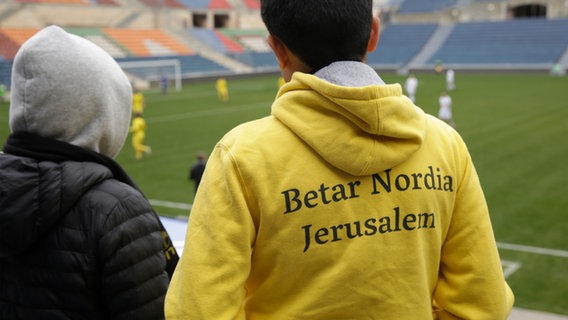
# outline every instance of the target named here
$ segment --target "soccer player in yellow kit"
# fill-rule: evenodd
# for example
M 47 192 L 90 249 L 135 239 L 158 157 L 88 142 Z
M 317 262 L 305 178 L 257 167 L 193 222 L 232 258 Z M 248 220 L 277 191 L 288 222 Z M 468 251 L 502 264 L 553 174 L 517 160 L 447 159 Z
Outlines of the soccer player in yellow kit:
M 145 134 L 146 128 L 146 123 L 141 114 L 139 113 L 135 113 L 130 130 L 132 134 L 132 146 L 135 152 L 135 156 L 138 160 L 142 158 L 143 153 L 150 154 L 151 152 L 151 147 L 147 145 L 144 145 Z
M 132 112 L 135 114 L 142 114 L 144 111 L 145 102 L 143 93 L 136 89 L 133 94 L 132 97 Z
M 220 100 L 220 101 L 224 102 L 228 101 L 229 97 L 227 83 L 226 79 L 222 78 L 219 78 L 216 82 L 216 88 L 218 96 Z

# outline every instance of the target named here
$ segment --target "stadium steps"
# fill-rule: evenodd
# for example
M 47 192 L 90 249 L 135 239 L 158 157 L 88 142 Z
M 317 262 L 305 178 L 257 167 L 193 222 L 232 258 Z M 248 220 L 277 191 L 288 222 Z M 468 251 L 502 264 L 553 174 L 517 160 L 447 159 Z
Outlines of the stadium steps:
M 224 54 L 229 53 L 239 53 L 243 51 L 243 48 L 237 43 L 217 30 L 215 29 L 197 28 L 192 29 L 188 29 L 188 33 L 192 36 L 198 39 L 206 45 L 212 49 L 216 51 Z
M 568 67 L 568 45 L 567 47 L 563 54 L 559 60 L 558 63 L 565 67 Z
M 267 31 L 264 29 L 235 30 L 233 29 L 223 29 L 218 32 L 220 32 L 229 38 L 233 39 L 235 42 L 240 43 L 243 48 L 245 48 L 245 51 L 264 52 L 272 52 L 266 41 Z
M 205 58 L 210 60 L 224 67 L 237 73 L 247 73 L 252 71 L 253 69 L 249 66 L 241 62 L 213 49 L 195 37 L 191 35 L 188 31 L 176 31 L 170 30 L 169 34 L 180 42 L 184 43 L 190 47 Z
M 455 24 L 443 24 L 441 23 L 425 45 L 422 49 L 409 63 L 405 69 L 407 70 L 412 69 L 423 67 L 431 56 L 436 52 L 449 36 L 454 28 Z
M 249 48 L 253 51 L 260 52 L 267 52 L 271 51 L 264 37 L 256 36 L 242 36 L 239 40 Z
M 151 56 L 166 56 L 175 55 L 176 53 L 177 52 L 160 43 L 152 39 L 144 39 L 143 41 L 144 45 L 148 50 L 149 51 Z
M 64 28 L 67 32 L 83 37 L 98 45 L 98 46 L 102 48 L 114 58 L 119 58 L 128 56 L 128 52 L 115 42 L 103 34 L 100 28 Z
M 24 9 L 25 6 L 23 5 L 15 5 L 3 4 L 2 10 L 0 13 L 0 21 L 3 21 L 12 15 L 19 11 Z
M 130 13 L 123 19 L 118 23 L 116 25 L 117 28 L 126 28 L 142 14 L 142 11 L 137 10 Z
M 126 57 L 127 55 L 128 54 L 113 42 L 104 36 L 102 35 L 86 35 L 85 38 L 91 41 L 99 46 L 109 53 L 111 56 L 116 58 L 119 57 Z
M 222 33 L 217 30 L 214 30 L 216 37 L 221 41 L 223 45 L 227 48 L 228 52 L 232 52 L 241 53 L 244 51 L 242 47 L 238 43 L 234 41 L 230 38 L 226 36 Z
M 438 23 L 411 23 L 407 24 L 392 24 L 382 29 L 378 47 L 374 52 L 367 53 L 367 61 L 371 66 L 383 68 L 396 69 L 404 68 L 422 49 L 431 37 L 436 31 L 438 27 Z

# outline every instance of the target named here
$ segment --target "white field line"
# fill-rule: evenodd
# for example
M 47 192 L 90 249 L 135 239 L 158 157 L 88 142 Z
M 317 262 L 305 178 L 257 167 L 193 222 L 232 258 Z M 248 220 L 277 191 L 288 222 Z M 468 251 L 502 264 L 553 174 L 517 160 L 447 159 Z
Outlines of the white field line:
M 523 245 L 505 243 L 501 242 L 497 242 L 497 248 L 504 250 L 508 250 L 522 252 L 532 253 L 540 255 L 545 255 L 557 257 L 568 258 L 568 251 L 564 250 L 552 249 Z M 153 206 L 170 208 L 184 210 L 191 210 L 192 205 L 187 203 L 182 203 L 165 201 L 150 199 L 150 202 Z
M 568 251 L 562 250 L 544 248 L 524 245 L 512 244 L 497 242 L 497 246 L 499 249 L 531 253 L 542 255 L 546 255 L 558 257 L 568 258 Z
M 146 122 L 151 123 L 155 123 L 177 121 L 193 118 L 205 117 L 228 113 L 240 112 L 253 109 L 266 108 L 267 116 L 270 112 L 271 108 L 271 102 L 261 102 L 259 103 L 255 103 L 243 106 L 233 106 L 226 108 L 209 109 L 207 110 L 195 111 L 178 114 L 165 115 L 163 116 L 150 118 L 146 119 Z
M 521 267 L 521 263 L 512 261 L 503 260 L 501 261 L 502 265 L 504 274 L 505 279 L 506 279 L 515 272 Z
M 190 210 L 193 206 L 190 204 L 174 202 L 164 201 L 152 199 L 149 199 L 149 201 L 152 206 L 169 208 L 185 210 Z

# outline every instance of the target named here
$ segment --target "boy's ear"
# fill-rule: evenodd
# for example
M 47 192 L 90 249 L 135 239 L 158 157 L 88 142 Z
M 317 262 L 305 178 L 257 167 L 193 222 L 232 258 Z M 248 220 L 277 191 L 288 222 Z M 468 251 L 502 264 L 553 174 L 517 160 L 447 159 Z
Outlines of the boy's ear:
M 281 40 L 274 36 L 269 34 L 267 38 L 267 41 L 269 45 L 274 53 L 279 63 L 279 65 L 280 69 L 284 69 L 288 66 L 289 62 L 290 59 L 288 55 L 288 51 L 286 47 Z
M 378 17 L 373 17 L 372 24 L 372 26 L 370 34 L 367 48 L 367 52 L 372 52 L 376 49 L 380 36 L 380 21 Z

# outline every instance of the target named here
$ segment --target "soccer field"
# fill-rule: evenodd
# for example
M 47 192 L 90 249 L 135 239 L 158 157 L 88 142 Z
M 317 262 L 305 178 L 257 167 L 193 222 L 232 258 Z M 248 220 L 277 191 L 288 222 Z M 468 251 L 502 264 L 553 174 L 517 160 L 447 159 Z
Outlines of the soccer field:
M 457 90 L 452 92 L 454 120 L 457 128 L 467 143 L 480 177 L 490 208 L 494 229 L 509 282 L 516 295 L 516 307 L 538 310 L 568 315 L 568 183 L 568 77 L 551 77 L 545 74 L 462 74 L 458 72 L 456 76 Z M 170 216 L 187 215 L 193 198 L 193 185 L 187 179 L 189 169 L 198 151 L 209 152 L 224 133 L 240 123 L 268 115 L 271 103 L 277 91 L 277 75 L 228 80 L 230 100 L 224 104 L 217 99 L 213 80 L 186 84 L 182 91 L 162 95 L 157 91 L 145 91 L 147 103 L 145 115 L 148 126 L 146 142 L 152 147 L 152 154 L 139 161 L 135 160 L 129 139 L 117 159 L 140 186 L 160 214 Z M 416 98 L 417 104 L 427 112 L 436 115 L 438 107 L 438 96 L 445 88 L 444 76 L 436 74 L 417 74 L 419 85 Z M 0 142 L 8 135 L 7 104 L 0 104 Z M 403 83 L 406 78 L 393 74 L 380 74 L 387 83 Z

